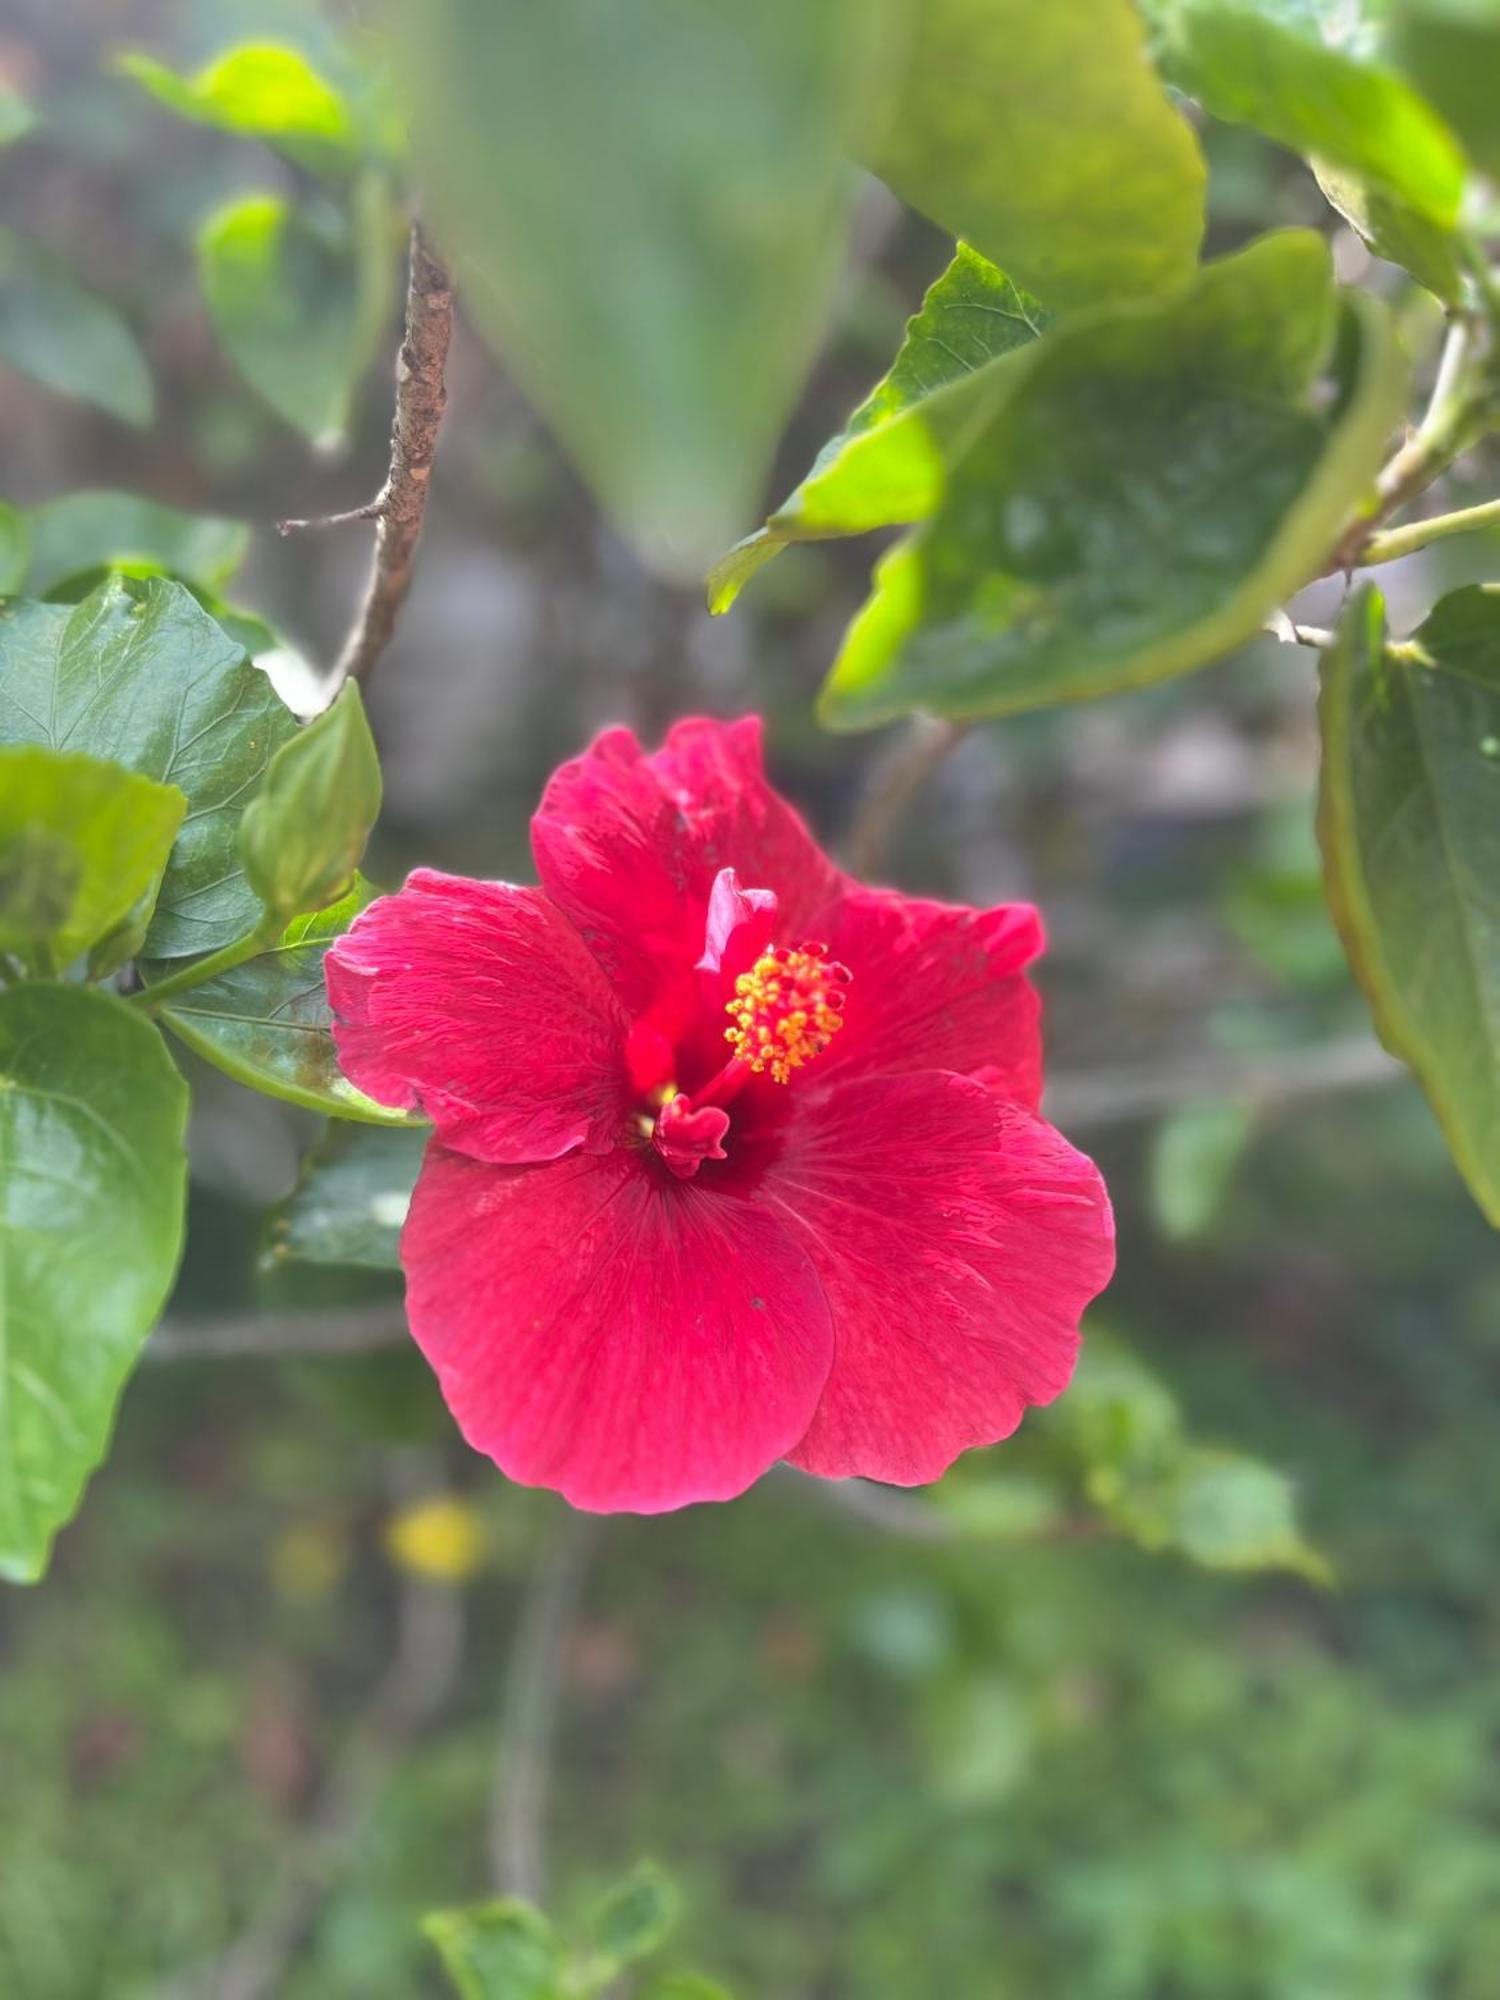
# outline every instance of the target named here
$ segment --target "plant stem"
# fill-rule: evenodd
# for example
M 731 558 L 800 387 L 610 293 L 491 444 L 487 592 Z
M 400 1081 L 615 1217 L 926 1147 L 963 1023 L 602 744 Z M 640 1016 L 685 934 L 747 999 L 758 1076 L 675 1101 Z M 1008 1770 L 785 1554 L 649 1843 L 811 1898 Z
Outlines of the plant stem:
M 131 995 L 129 1003 L 147 1012 L 152 1012 L 181 993 L 192 989 L 234 968 L 268 948 L 279 936 L 283 927 L 279 919 L 264 918 L 257 927 L 240 939 L 203 958 L 195 960 L 178 971 Z
M 1395 560 L 1440 540 L 1477 531 L 1500 523 L 1500 498 L 1374 534 L 1359 558 L 1363 567 Z

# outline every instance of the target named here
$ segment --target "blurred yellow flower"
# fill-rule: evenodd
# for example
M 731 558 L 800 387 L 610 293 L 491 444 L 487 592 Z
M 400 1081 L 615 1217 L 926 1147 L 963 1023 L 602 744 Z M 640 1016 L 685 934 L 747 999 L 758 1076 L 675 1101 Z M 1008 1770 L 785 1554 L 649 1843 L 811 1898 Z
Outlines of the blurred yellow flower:
M 479 1566 L 484 1552 L 484 1536 L 478 1514 L 470 1504 L 450 1496 L 432 1496 L 404 1508 L 388 1521 L 382 1540 L 387 1554 L 398 1567 L 428 1578 L 456 1582 L 469 1578 Z

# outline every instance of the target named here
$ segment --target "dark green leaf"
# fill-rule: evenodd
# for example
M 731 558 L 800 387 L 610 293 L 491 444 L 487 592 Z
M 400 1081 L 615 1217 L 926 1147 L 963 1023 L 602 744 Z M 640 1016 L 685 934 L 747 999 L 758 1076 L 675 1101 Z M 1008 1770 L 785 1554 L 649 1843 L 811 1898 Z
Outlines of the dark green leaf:
M 296 1189 L 271 1221 L 271 1250 L 277 1258 L 387 1270 L 399 1270 L 399 1238 L 428 1139 L 426 1129 L 378 1131 L 348 1124 L 335 1127 L 321 1146 L 306 1161 Z
M 256 1090 L 337 1117 L 398 1126 L 413 1122 L 364 1096 L 343 1078 L 335 1057 L 323 973 L 325 950 L 372 897 L 369 885 L 361 882 L 344 900 L 323 911 L 294 919 L 273 948 L 185 993 L 162 1008 L 161 1018 L 187 1045 L 230 1076 Z M 148 980 L 177 968 L 149 964 L 144 969 Z
M 1188 281 L 1195 266 L 1203 223 L 1204 168 L 1192 130 L 1170 104 L 1145 55 L 1142 26 L 1132 0 L 1068 0 L 1066 5 L 1037 6 L 1034 0 L 915 0 L 908 13 L 912 41 L 895 107 L 870 163 L 905 200 L 1000 265 L 1055 310 L 1162 293 Z
M 1477 165 L 1491 177 L 1500 176 L 1500 6 L 1493 0 L 1395 0 L 1388 26 L 1392 57 L 1452 125 Z
M 749 576 L 789 541 L 846 535 L 920 519 L 935 507 L 941 492 L 944 465 L 982 416 L 996 379 L 988 364 L 1034 340 L 1049 319 L 1044 309 L 978 253 L 960 244 L 953 262 L 929 290 L 888 373 L 820 453 L 810 473 L 757 534 L 736 546 L 714 569 L 708 582 L 710 610 L 726 612 Z
M 830 300 L 856 184 L 843 153 L 876 83 L 888 9 L 865 0 L 763 0 L 751 8 L 725 0 L 633 0 L 602 9 L 587 0 L 551 0 L 547 6 L 495 6 L 491 0 L 426 0 L 392 10 L 397 84 L 407 92 L 424 199 L 459 263 L 467 311 L 528 389 L 619 523 L 661 567 L 695 577 L 751 511 L 778 429 L 799 389 Z
M 33 745 L 0 747 L 0 950 L 12 951 L 43 971 L 61 971 L 155 896 L 187 804 L 181 790 L 78 753 L 62 753 Z
M 169 109 L 180 116 L 269 143 L 315 171 L 345 168 L 358 150 L 358 132 L 352 110 L 344 95 L 316 71 L 305 55 L 292 47 L 266 42 L 241 44 L 222 53 L 191 76 L 182 76 L 148 55 L 129 51 L 118 58 L 120 68 Z
M 146 947 L 158 959 L 216 949 L 249 932 L 263 914 L 238 864 L 239 817 L 277 747 L 298 727 L 266 678 L 180 584 L 155 578 L 139 583 L 114 578 L 75 607 L 17 602 L 0 608 L 0 739 L 84 752 L 181 788 L 188 798 L 188 813 L 169 864 Z
M 0 226 L 0 360 L 59 393 L 91 403 L 126 422 L 143 426 L 151 421 L 154 405 L 150 373 L 135 338 L 115 308 L 79 283 L 70 270 L 47 249 L 10 229 Z
M 1326 380 L 1336 313 L 1326 246 L 1309 232 L 1282 232 L 1206 268 L 1191 291 L 1167 304 L 1057 327 L 1004 363 L 1005 389 L 947 478 L 939 511 L 877 566 L 875 592 L 849 630 L 821 703 L 832 727 L 865 727 L 918 709 L 954 716 L 993 715 L 1132 687 L 1203 666 L 1253 635 L 1274 608 L 1321 569 L 1340 528 L 1365 497 L 1404 406 L 1406 370 L 1385 310 L 1366 298 L 1351 299 L 1332 397 Z
M 200 280 L 217 335 L 245 379 L 276 413 L 321 445 L 337 443 L 346 430 L 353 391 L 371 359 L 379 325 L 365 290 L 368 276 L 357 235 L 341 216 L 314 212 L 277 194 L 255 194 L 233 201 L 207 218 L 197 242 Z
M 464 1909 L 430 1913 L 423 1921 L 423 1931 L 432 1942 L 460 2000 L 562 2000 L 562 1954 L 549 1923 L 541 1913 L 520 1901 L 505 1899 Z
M 1327 44 L 1319 35 L 1317 24 L 1273 0 L 1228 5 L 1221 0 L 1184 0 L 1165 9 L 1164 50 L 1168 75 L 1217 117 L 1251 126 L 1306 157 L 1358 176 L 1443 229 L 1457 221 L 1466 176 L 1463 154 L 1443 120 L 1398 75 Z
M 188 1094 L 155 1029 L 123 1003 L 95 990 L 49 984 L 0 991 L 0 1184 L 4 1189 L 4 1227 L 0 1229 L 0 1576 L 34 1581 L 45 1569 L 52 1536 L 75 1512 L 84 1484 L 105 1454 L 118 1395 L 172 1283 L 180 1250 L 186 1166 L 183 1144 Z
M 260 788 L 242 814 L 239 851 L 249 880 L 267 911 L 281 922 L 336 901 L 348 892 L 380 808 L 382 787 L 378 756 L 357 685 L 348 681 L 324 712 L 286 741 L 272 759 Z
M 244 523 L 207 515 L 193 515 L 136 494 L 121 491 L 89 490 L 72 492 L 28 510 L 30 556 L 23 587 L 31 596 L 45 596 L 70 580 L 103 568 L 120 569 L 136 575 L 168 573 L 211 592 L 223 589 L 243 561 L 250 540 Z
M 1500 1225 L 1500 911 L 1494 891 L 1500 866 L 1500 588 L 1474 585 L 1443 598 L 1407 649 L 1387 646 L 1381 597 L 1371 589 L 1352 600 L 1340 625 L 1338 645 L 1324 657 L 1321 708 L 1323 747 L 1319 824 L 1330 905 L 1385 1045 L 1417 1072 L 1477 1201 L 1491 1222 Z
M 674 1885 L 654 1862 L 641 1861 L 603 1896 L 588 1917 L 587 1938 L 595 1951 L 617 1968 L 632 1963 L 658 1950 L 673 1930 L 680 1911 L 680 1897 Z

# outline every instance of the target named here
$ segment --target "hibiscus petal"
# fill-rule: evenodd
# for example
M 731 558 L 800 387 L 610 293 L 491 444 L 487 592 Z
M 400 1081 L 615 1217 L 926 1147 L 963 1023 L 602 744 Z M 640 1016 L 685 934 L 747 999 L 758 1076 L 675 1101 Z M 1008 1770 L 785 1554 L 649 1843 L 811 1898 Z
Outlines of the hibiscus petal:
M 549 782 L 532 825 L 533 849 L 542 886 L 576 924 L 631 1012 L 644 1012 L 673 968 L 691 969 L 702 955 L 710 896 L 719 869 L 732 866 L 746 889 L 769 889 L 779 897 L 782 922 L 796 932 L 843 887 L 844 879 L 793 809 L 769 786 L 764 773 L 759 718 L 747 717 L 731 724 L 695 717 L 675 724 L 662 749 L 648 756 L 628 729 L 606 730 L 581 757 L 560 767 Z
M 491 1168 L 435 1145 L 429 1148 L 401 1243 L 411 1327 L 467 1440 L 518 1482 L 552 1487 L 590 1511 L 658 1512 L 695 1501 L 732 1498 L 763 1473 L 803 1436 L 827 1376 L 833 1346 L 827 1305 L 807 1254 L 775 1219 L 737 1196 L 675 1180 L 651 1156 L 623 1149 L 602 1158 L 582 1155 L 531 1169 Z
M 941 1073 L 849 1079 L 800 1104 L 778 1143 L 767 1141 L 757 1200 L 802 1234 L 834 1312 L 835 1357 L 827 1388 L 792 1462 L 822 1477 L 864 1476 L 904 1486 L 935 1480 L 964 1449 L 995 1442 L 1014 1430 L 1027 1406 L 1048 1401 L 1066 1386 L 1075 1363 L 1080 1313 L 1107 1282 L 1113 1267 L 1113 1224 L 1106 1194 L 1096 1168 L 1034 1114 L 966 1078 Z
M 1040 918 L 1031 905 L 1012 904 L 981 911 L 881 890 L 854 889 L 818 918 L 819 937 L 852 972 L 843 1028 L 818 1060 L 820 1084 L 839 1077 L 919 1070 L 982 1072 L 983 1082 L 1035 1110 L 1043 1084 L 1040 1003 L 1023 970 L 1044 948 Z
M 537 890 L 417 870 L 400 893 L 375 900 L 330 949 L 324 962 L 339 1061 L 351 1081 L 379 1102 L 430 1116 L 446 1145 L 491 1162 L 519 1163 L 552 1160 L 580 1145 L 601 1151 L 616 1143 L 626 1114 L 625 1019 L 596 963 L 569 922 Z

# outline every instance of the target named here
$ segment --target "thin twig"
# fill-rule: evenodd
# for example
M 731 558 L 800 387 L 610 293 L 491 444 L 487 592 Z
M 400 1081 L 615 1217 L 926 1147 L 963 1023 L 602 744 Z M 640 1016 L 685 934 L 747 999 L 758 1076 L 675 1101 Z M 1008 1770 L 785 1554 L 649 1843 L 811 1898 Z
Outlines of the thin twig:
M 540 1904 L 546 1893 L 546 1851 L 553 1748 L 567 1641 L 598 1522 L 592 1517 L 569 1510 L 530 1578 L 522 1601 L 504 1695 L 491 1799 L 489 1830 L 490 1869 L 496 1891 Z
M 1413 553 L 1441 540 L 1482 530 L 1500 524 L 1500 500 L 1492 500 L 1462 509 L 1426 518 L 1375 534 L 1362 552 L 1361 561 L 1364 566 L 1378 565 Z
M 307 1933 L 348 1848 L 409 1744 L 429 1725 L 446 1702 L 457 1680 L 465 1645 L 462 1592 L 453 1584 L 402 1574 L 394 1654 L 365 1711 L 353 1727 L 309 1819 L 292 1842 L 275 1885 L 257 1917 L 203 1980 L 185 1982 L 177 1992 L 204 1996 L 204 2000 L 264 2000 L 284 1989 L 286 1971 Z M 413 1480 L 401 1476 L 401 1488 L 411 1488 Z M 427 1472 L 419 1483 L 431 1485 L 433 1476 Z
M 907 810 L 942 761 L 967 730 L 964 723 L 917 716 L 876 768 L 845 843 L 852 872 L 863 877 L 871 874 L 880 866 L 889 843 Z
M 438 435 L 446 401 L 445 368 L 452 328 L 453 290 L 445 268 L 434 255 L 418 223 L 411 231 L 405 332 L 396 367 L 396 393 L 388 476 L 378 496 L 360 507 L 313 519 L 287 519 L 278 524 L 281 533 L 336 527 L 371 518 L 378 523 L 371 568 L 362 604 L 333 672 L 334 685 L 368 679 L 388 643 L 410 585 L 413 557 L 421 531 Z
M 1088 1070 L 1056 1075 L 1049 1081 L 1045 1102 L 1046 1116 L 1064 1129 L 1093 1129 L 1148 1119 L 1187 1103 L 1217 1098 L 1235 1098 L 1263 1107 L 1295 1102 L 1308 1098 L 1391 1084 L 1407 1076 L 1405 1068 L 1369 1037 L 1356 1036 L 1256 1057 L 1211 1056 L 1167 1066 Z
M 198 1320 L 168 1320 L 152 1336 L 142 1357 L 150 1363 L 250 1358 L 261 1359 L 307 1355 L 358 1355 L 387 1348 L 408 1339 L 405 1315 L 398 1302 L 387 1305 L 274 1314 L 265 1312 L 232 1313 Z

